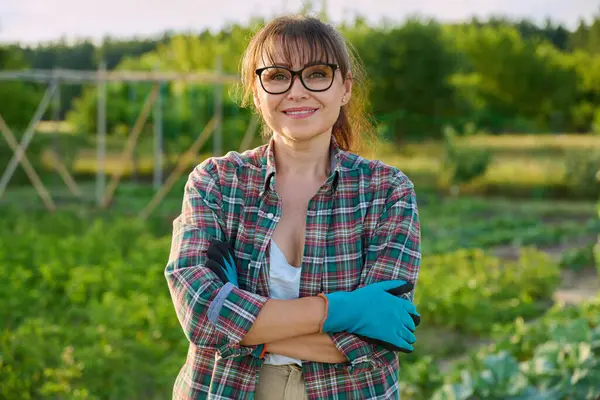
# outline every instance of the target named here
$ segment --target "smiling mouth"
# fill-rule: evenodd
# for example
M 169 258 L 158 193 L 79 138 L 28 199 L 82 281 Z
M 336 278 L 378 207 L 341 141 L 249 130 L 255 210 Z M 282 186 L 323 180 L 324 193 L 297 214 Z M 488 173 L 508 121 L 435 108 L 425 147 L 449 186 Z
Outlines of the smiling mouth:
M 284 111 L 284 114 L 292 116 L 305 116 L 313 113 L 317 111 L 316 107 L 315 109 L 300 110 L 296 110 Z

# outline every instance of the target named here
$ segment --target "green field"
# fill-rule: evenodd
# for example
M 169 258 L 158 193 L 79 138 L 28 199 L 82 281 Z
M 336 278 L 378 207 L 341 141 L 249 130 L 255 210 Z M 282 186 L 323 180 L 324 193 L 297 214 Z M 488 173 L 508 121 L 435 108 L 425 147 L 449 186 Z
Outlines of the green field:
M 522 198 L 577 200 L 593 201 L 600 197 L 600 175 L 596 176 L 600 162 L 600 136 L 588 135 L 501 135 L 497 136 L 480 134 L 459 139 L 458 144 L 465 155 L 457 159 L 462 162 L 475 157 L 482 152 L 490 152 L 490 160 L 483 173 L 457 184 L 447 177 L 448 164 L 444 161 L 444 144 L 439 141 L 396 143 L 387 142 L 371 143 L 363 154 L 370 158 L 379 158 L 405 172 L 414 182 L 418 191 L 436 191 L 442 194 L 451 194 L 457 187 L 463 194 Z M 60 161 L 76 180 L 84 182 L 95 178 L 98 168 L 95 138 L 68 134 L 56 135 L 42 131 L 33 141 L 27 154 L 33 164 L 41 175 L 45 176 L 60 190 L 61 185 L 56 173 L 56 159 L 52 153 L 58 152 Z M 126 137 L 110 137 L 107 143 L 106 172 L 109 176 L 121 173 L 124 180 L 133 182 L 146 181 L 152 177 L 154 164 L 152 133 L 141 136 L 137 145 L 134 159 L 123 159 Z M 165 155 L 167 170 L 172 169 L 181 158 L 188 147 L 182 143 Z M 212 138 L 197 155 L 187 158 L 188 170 L 211 154 Z M 19 167 L 10 184 L 16 187 L 29 183 L 29 179 Z M 0 157 L 0 170 L 8 163 L 8 157 Z M 13 154 L 10 149 L 1 147 L 5 144 L 0 140 L 0 152 L 6 150 L 6 155 Z M 251 146 L 261 145 L 260 139 L 256 137 Z

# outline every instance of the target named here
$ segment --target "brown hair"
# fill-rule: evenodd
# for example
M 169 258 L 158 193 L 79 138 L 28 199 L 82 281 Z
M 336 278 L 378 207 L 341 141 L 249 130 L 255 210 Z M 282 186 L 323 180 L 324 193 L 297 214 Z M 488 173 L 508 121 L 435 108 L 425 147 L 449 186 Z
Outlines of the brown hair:
M 362 145 L 363 138 L 373 135 L 372 125 L 368 121 L 365 110 L 367 95 L 367 90 L 364 70 L 352 46 L 330 25 L 322 22 L 316 18 L 300 15 L 276 17 L 256 33 L 250 41 L 241 61 L 242 107 L 253 107 L 253 90 L 257 77 L 255 73 L 259 60 L 266 56 L 272 64 L 278 48 L 282 48 L 287 62 L 291 64 L 292 55 L 297 54 L 303 59 L 309 61 L 316 60 L 337 63 L 344 80 L 351 71 L 353 84 L 351 97 L 349 102 L 341 108 L 340 114 L 332 129 L 332 134 L 341 148 L 348 151 L 357 149 Z M 267 136 L 271 133 L 265 125 L 263 135 Z

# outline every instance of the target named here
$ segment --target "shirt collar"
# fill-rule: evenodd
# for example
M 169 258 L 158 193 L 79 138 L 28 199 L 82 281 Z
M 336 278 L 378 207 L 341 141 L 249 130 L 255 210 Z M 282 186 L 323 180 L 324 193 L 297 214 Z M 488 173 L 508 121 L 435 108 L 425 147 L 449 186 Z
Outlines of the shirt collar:
M 341 164 L 340 155 L 341 150 L 334 137 L 331 135 L 330 150 L 330 175 L 324 184 L 326 187 L 329 193 L 333 193 L 336 189 L 339 181 L 340 165 Z M 274 140 L 271 136 L 266 151 L 266 172 L 263 184 L 263 192 L 270 190 L 274 190 L 274 182 L 272 178 L 276 175 L 276 171 L 274 153 Z

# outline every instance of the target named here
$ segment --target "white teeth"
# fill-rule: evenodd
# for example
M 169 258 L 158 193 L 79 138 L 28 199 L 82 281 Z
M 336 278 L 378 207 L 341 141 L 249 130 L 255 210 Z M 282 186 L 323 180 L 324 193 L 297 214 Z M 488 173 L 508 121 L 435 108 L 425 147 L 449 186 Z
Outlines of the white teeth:
M 315 111 L 316 110 L 308 110 L 306 111 L 288 111 L 284 113 L 294 115 L 299 115 L 311 113 Z

